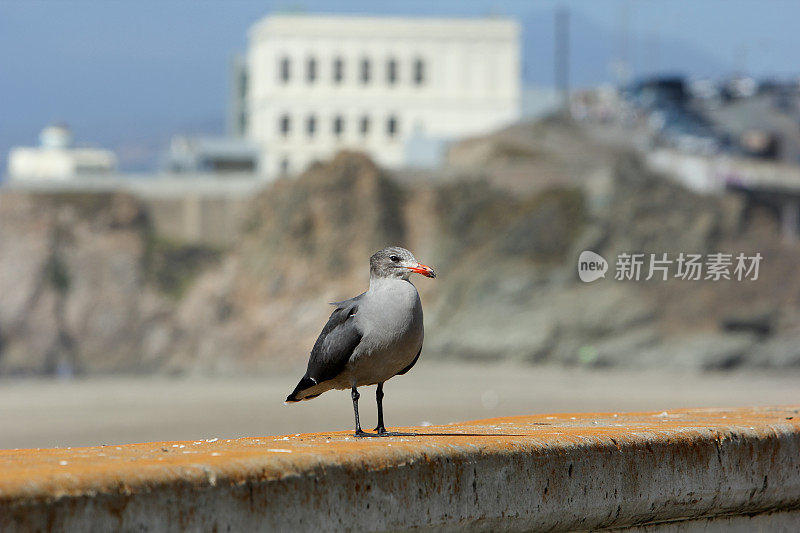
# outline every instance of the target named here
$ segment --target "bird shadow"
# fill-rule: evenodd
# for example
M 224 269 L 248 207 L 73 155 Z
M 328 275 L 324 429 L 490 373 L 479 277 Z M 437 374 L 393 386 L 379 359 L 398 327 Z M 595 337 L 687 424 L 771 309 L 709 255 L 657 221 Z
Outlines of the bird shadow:
M 367 434 L 357 435 L 358 438 L 376 438 L 399 437 L 518 437 L 529 436 L 529 434 L 507 433 L 479 433 L 457 432 L 429 432 L 421 433 L 399 432 L 388 432 L 383 434 Z
M 422 437 L 432 436 L 433 437 L 448 437 L 452 436 L 463 437 L 518 437 L 527 436 L 526 434 L 504 433 L 468 433 L 464 432 L 442 433 L 421 433 L 413 434 L 413 436 Z

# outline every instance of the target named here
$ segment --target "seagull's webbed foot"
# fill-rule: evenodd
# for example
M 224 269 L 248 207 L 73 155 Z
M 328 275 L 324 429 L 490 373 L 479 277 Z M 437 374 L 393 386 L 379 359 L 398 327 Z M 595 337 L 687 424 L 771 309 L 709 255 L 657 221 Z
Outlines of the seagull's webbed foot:
M 355 431 L 354 436 L 358 438 L 371 437 L 378 437 L 383 435 L 376 433 L 372 433 L 366 432 L 360 429 L 359 429 Z

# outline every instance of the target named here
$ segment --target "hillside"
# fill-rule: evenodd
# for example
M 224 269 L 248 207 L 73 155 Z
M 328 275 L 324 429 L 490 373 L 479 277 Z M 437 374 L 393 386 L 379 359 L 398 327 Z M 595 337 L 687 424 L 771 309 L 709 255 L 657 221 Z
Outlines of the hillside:
M 748 211 L 739 198 L 699 196 L 645 170 L 636 157 L 588 142 L 572 124 L 545 124 L 522 126 L 453 147 L 450 162 L 470 167 L 470 179 L 400 181 L 359 153 L 343 153 L 296 178 L 278 182 L 253 200 L 240 237 L 226 253 L 159 240 L 150 228 L 146 211 L 131 197 L 102 195 L 54 196 L 3 192 L 0 208 L 0 314 L 0 373 L 9 374 L 140 372 L 231 374 L 301 368 L 330 308 L 327 304 L 362 292 L 368 285 L 367 257 L 385 244 L 402 244 L 437 270 L 437 280 L 417 279 L 426 314 L 425 358 L 510 359 L 532 363 L 715 369 L 749 366 L 784 368 L 800 366 L 797 319 L 800 288 L 794 269 L 800 257 L 797 249 L 781 242 L 770 214 Z M 614 281 L 613 260 L 619 252 L 669 253 L 760 252 L 764 257 L 758 281 Z M 575 272 L 579 252 L 590 248 L 613 263 L 606 279 L 589 284 L 580 283 Z

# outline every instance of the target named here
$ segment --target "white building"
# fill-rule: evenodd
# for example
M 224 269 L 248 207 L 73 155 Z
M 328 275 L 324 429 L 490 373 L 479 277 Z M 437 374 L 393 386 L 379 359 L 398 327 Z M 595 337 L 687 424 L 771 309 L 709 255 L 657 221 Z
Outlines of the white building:
M 520 30 L 517 22 L 507 19 L 440 19 L 287 15 L 265 17 L 251 28 L 245 72 L 235 72 L 233 114 L 234 133 L 253 139 L 262 148 L 261 170 L 270 176 L 301 171 L 311 162 L 331 157 L 337 150 L 352 149 L 366 152 L 387 167 L 432 164 L 447 140 L 484 133 L 518 120 L 520 111 Z
M 71 130 L 65 125 L 57 124 L 46 127 L 40 134 L 40 147 L 15 147 L 9 152 L 8 163 L 8 177 L 14 180 L 66 180 L 83 176 L 110 175 L 116 170 L 116 156 L 111 151 L 94 148 L 73 146 Z

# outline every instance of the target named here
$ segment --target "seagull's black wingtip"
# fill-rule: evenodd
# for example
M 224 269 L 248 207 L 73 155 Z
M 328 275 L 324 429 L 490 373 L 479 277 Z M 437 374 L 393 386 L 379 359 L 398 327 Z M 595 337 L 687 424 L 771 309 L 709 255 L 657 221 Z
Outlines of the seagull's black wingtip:
M 320 395 L 318 394 L 311 395 L 300 397 L 297 396 L 304 391 L 318 384 L 313 378 L 306 377 L 304 376 L 300 381 L 294 390 L 286 399 L 284 403 L 286 404 L 299 402 L 300 401 L 310 399 Z

